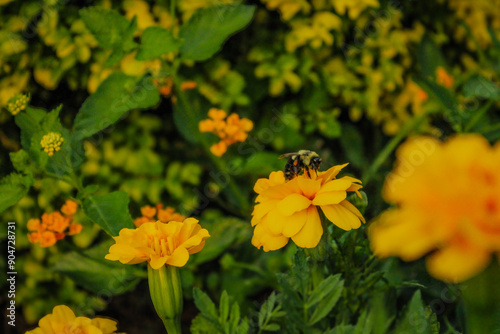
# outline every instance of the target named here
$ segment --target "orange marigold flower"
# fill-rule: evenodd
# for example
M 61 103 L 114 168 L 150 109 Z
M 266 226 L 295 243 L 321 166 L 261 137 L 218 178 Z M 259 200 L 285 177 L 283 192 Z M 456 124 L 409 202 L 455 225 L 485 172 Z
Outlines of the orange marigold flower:
M 146 206 L 141 207 L 141 214 L 145 217 L 149 218 L 153 218 L 156 214 L 157 210 L 155 207 L 152 207 L 148 205 Z
M 75 201 L 67 199 L 65 203 L 61 208 L 61 211 L 64 215 L 69 216 L 73 215 L 76 213 L 78 206 L 78 205 Z
M 438 67 L 436 70 L 436 72 L 437 82 L 441 85 L 447 88 L 451 88 L 453 86 L 454 80 L 452 76 L 442 67 Z
M 82 231 L 83 227 L 81 224 L 76 223 L 72 223 L 69 227 L 68 235 L 74 235 L 78 234 Z
M 274 250 L 284 247 L 288 242 L 290 238 L 300 247 L 307 248 L 317 247 L 323 233 L 323 229 L 318 210 L 319 206 L 328 220 L 342 229 L 347 230 L 359 228 L 364 219 L 356 207 L 346 200 L 347 192 L 355 191 L 360 197 L 358 190 L 362 188 L 360 180 L 347 176 L 336 179 L 338 174 L 347 164 L 332 167 L 324 172 L 312 173 L 310 179 L 307 174 L 300 175 L 287 182 L 282 171 L 272 172 L 268 178 L 259 179 L 254 186 L 254 191 L 259 194 L 256 199 L 256 204 L 253 211 L 251 224 L 255 227 L 252 244 L 258 248 L 263 247 L 264 251 Z
M 27 229 L 30 231 L 37 231 L 41 228 L 40 219 L 35 218 L 33 219 L 28 220 L 27 225 Z
M 493 147 L 480 135 L 456 135 L 444 143 L 428 137 L 418 137 L 408 141 L 400 147 L 397 153 L 397 162 L 393 171 L 386 179 L 382 194 L 387 202 L 397 204 L 397 208 L 388 210 L 378 217 L 370 229 L 371 246 L 375 254 L 382 257 L 397 256 L 406 261 L 415 260 L 431 252 L 426 258 L 427 268 L 431 275 L 444 281 L 457 282 L 463 281 L 479 273 L 490 263 L 493 254 L 500 252 L 500 153 L 500 141 Z
M 39 234 L 39 238 L 38 240 L 40 244 L 41 247 L 48 247 L 52 246 L 56 243 L 57 239 L 55 233 L 51 231 L 44 231 Z
M 184 81 L 183 83 L 182 81 L 180 88 L 182 91 L 189 90 L 193 89 L 197 87 L 197 83 L 193 81 Z
M 210 235 L 206 229 L 202 229 L 196 218 L 187 218 L 182 222 L 172 221 L 166 224 L 159 222 L 149 223 L 145 223 L 136 229 L 129 229 L 125 228 L 121 230 L 118 237 L 113 237 L 116 243 L 110 247 L 109 252 L 105 258 L 114 261 L 119 261 L 124 264 L 135 264 L 147 261 L 152 269 L 158 269 L 165 265 L 169 265 L 177 267 L 182 267 L 187 263 L 190 254 L 198 253 L 204 246 L 206 240 Z
M 33 330 L 25 332 L 28 334 L 52 334 L 56 333 L 73 334 L 114 334 L 117 329 L 117 322 L 106 318 L 101 318 L 97 317 L 93 319 L 82 317 L 76 317 L 73 311 L 68 307 L 64 305 L 61 305 L 54 307 L 52 314 L 47 315 L 38 322 L 38 327 Z
M 150 222 L 154 221 L 149 218 L 145 217 L 139 217 L 135 219 L 134 220 L 134 225 L 137 227 L 141 226 L 143 224 L 149 222 Z
M 223 141 L 218 142 L 220 143 L 214 144 L 210 147 L 210 149 L 211 153 L 219 157 L 223 155 L 227 150 L 227 146 L 229 146 Z

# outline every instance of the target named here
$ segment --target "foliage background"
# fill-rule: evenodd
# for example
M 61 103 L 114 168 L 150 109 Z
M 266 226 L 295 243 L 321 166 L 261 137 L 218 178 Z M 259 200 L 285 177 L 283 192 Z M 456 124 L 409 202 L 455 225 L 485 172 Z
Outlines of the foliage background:
M 161 331 L 161 321 L 153 318 L 143 268 L 125 268 L 100 259 L 110 245 L 110 237 L 81 210 L 77 218 L 85 227 L 81 234 L 46 250 L 28 243 L 26 220 L 58 209 L 68 197 L 105 196 L 116 191 L 124 191 L 121 206 L 130 208 L 130 217 L 140 217 L 140 206 L 161 203 L 174 207 L 182 214 L 196 216 L 212 235 L 204 251 L 193 257 L 182 275 L 187 301 L 183 321 L 187 329 L 198 310 L 211 307 L 193 303 L 193 287 L 199 287 L 217 302 L 225 290 L 256 332 L 264 327 L 258 313 L 265 299 L 270 323 L 286 326 L 279 311 L 271 316 L 271 292 L 290 283 L 290 290 L 298 291 L 301 284 L 312 289 L 296 296 L 301 306 L 321 280 L 305 283 L 303 254 L 292 245 L 281 251 L 264 253 L 251 246 L 250 214 L 254 195 L 251 190 L 256 180 L 284 167 L 278 155 L 306 148 L 319 152 L 325 166 L 349 162 L 349 173 L 362 178 L 369 201 L 364 215 L 370 220 L 386 207 L 380 195 L 381 184 L 392 165 L 392 151 L 399 141 L 411 134 L 424 133 L 444 138 L 456 132 L 478 131 L 492 142 L 500 138 L 498 107 L 498 82 L 500 53 L 498 1 L 386 1 L 268 0 L 244 2 L 249 8 L 231 0 L 133 1 L 0 1 L 0 121 L 2 200 L 16 205 L 2 204 L 2 221 L 17 221 L 17 248 L 19 329 L 30 328 L 56 305 L 67 304 L 80 314 L 103 314 L 119 319 L 119 329 L 131 333 Z M 329 250 L 331 274 L 341 273 L 344 287 L 330 315 L 317 325 L 316 330 L 327 331 L 327 322 L 350 326 L 372 318 L 373 333 L 382 333 L 385 325 L 399 333 L 405 325 L 404 311 L 394 320 L 395 310 L 405 305 L 429 323 L 429 333 L 440 324 L 442 333 L 462 330 L 460 302 L 455 287 L 428 278 L 421 262 L 409 263 L 373 260 L 363 229 L 342 234 L 332 230 L 338 248 Z M 11 115 L 6 108 L 9 98 L 19 92 L 30 92 L 32 110 L 26 114 L 31 120 L 43 114 L 36 109 L 54 110 L 62 104 L 62 109 L 47 116 L 46 127 L 74 128 L 68 149 L 72 171 L 55 177 L 42 153 L 28 151 L 23 141 L 23 118 Z M 214 135 L 198 133 L 197 124 L 212 106 L 252 119 L 255 126 L 246 142 L 232 146 L 221 159 L 212 156 L 207 148 L 217 140 Z M 193 16 L 211 30 L 215 16 L 232 37 L 223 44 L 215 38 L 200 48 L 195 27 L 188 25 Z M 160 95 L 152 81 L 174 77 L 174 92 Z M 282 291 L 275 303 L 289 314 L 295 312 L 289 299 L 295 293 Z M 114 99 L 129 94 L 123 110 L 111 117 Z M 180 81 L 193 80 L 198 86 L 192 91 L 180 91 Z M 227 22 L 236 13 L 248 18 L 249 25 Z M 190 49 L 173 41 L 180 35 L 195 44 Z M 113 13 L 79 9 L 86 6 L 115 11 Z M 149 27 L 161 27 L 169 32 L 149 30 L 151 39 L 146 38 Z M 5 179 L 13 171 L 23 179 Z M 444 69 L 451 81 L 439 75 L 438 68 Z M 29 153 L 29 159 L 17 153 L 22 148 Z M 5 228 L 0 233 L 2 240 L 6 238 Z M 113 289 L 106 278 L 113 277 Z

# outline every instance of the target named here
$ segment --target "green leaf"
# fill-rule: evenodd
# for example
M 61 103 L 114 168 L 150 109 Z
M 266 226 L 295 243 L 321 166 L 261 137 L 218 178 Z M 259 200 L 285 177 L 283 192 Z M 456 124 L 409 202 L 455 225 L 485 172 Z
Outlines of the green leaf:
M 200 311 L 202 316 L 206 319 L 212 322 L 218 323 L 218 316 L 215 304 L 212 301 L 209 296 L 199 289 L 195 287 L 193 290 L 193 294 L 194 302 L 196 306 Z
M 464 96 L 468 98 L 475 97 L 484 98 L 490 100 L 500 100 L 500 90 L 496 84 L 488 80 L 484 77 L 480 75 L 473 75 L 466 81 L 463 87 Z
M 134 228 L 134 224 L 129 212 L 128 206 L 129 202 L 129 198 L 128 194 L 122 191 L 117 191 L 105 195 L 89 196 L 84 200 L 83 205 L 84 212 L 92 221 L 100 226 L 111 236 L 117 236 L 122 228 Z
M 315 305 L 325 298 L 334 290 L 339 288 L 344 282 L 340 282 L 341 274 L 335 274 L 337 275 L 332 275 L 326 278 L 318 284 L 312 292 L 307 300 L 307 307 L 309 308 Z
M 422 39 L 422 40 L 417 51 L 417 61 L 420 66 L 420 70 L 423 76 L 428 77 L 435 78 L 437 68 L 440 67 L 446 68 L 446 63 L 442 54 L 438 46 L 434 42 L 430 36 L 426 34 Z
M 25 196 L 30 188 L 34 181 L 31 176 L 23 176 L 19 174 L 15 173 L 11 173 L 0 181 L 0 213 L 4 211 L 11 206 L 15 204 Z
M 127 266 L 117 262 L 105 260 L 104 257 L 108 252 L 109 247 L 112 242 L 106 242 L 80 254 L 76 252 L 71 252 L 65 255 L 54 265 L 53 270 L 64 274 L 72 279 L 77 284 L 97 294 L 109 296 L 119 294 L 127 291 L 133 288 L 138 283 L 141 276 L 144 277 L 143 272 L 140 267 L 132 266 Z
M 204 140 L 198 126 L 199 122 L 204 118 L 202 115 L 201 110 L 209 110 L 201 103 L 200 99 L 196 99 L 193 92 L 183 92 L 178 89 L 178 96 L 179 100 L 177 104 L 173 106 L 173 116 L 175 125 L 183 137 L 189 142 L 194 144 Z
M 116 11 L 102 8 L 92 7 L 88 7 L 80 10 L 79 12 L 82 19 L 86 26 L 96 39 L 101 47 L 106 48 L 112 48 L 123 43 L 123 39 L 129 28 L 130 22 Z
M 411 333 L 434 334 L 439 334 L 439 325 L 435 314 L 430 309 L 425 307 L 422 300 L 420 290 L 417 290 L 413 296 L 410 302 L 403 318 L 396 324 L 395 333 Z
M 113 73 L 99 86 L 96 92 L 86 99 L 76 117 L 74 124 L 73 133 L 75 140 L 80 140 L 96 133 L 115 123 L 121 118 L 130 110 L 138 108 L 148 108 L 158 103 L 160 98 L 157 89 L 153 84 L 150 77 L 145 77 L 141 79 L 121 73 Z
M 18 113 L 15 117 L 15 122 L 17 126 L 21 129 L 21 143 L 23 147 L 28 153 L 31 145 L 31 139 L 33 135 L 41 130 L 40 123 L 47 113 L 47 112 L 42 109 L 27 107 L 26 112 L 24 113 Z
M 221 295 L 220 301 L 219 308 L 220 319 L 224 322 L 226 321 L 229 315 L 229 297 L 226 291 L 224 290 Z
M 27 173 L 30 169 L 30 165 L 29 156 L 27 152 L 22 149 L 18 151 L 10 153 L 9 154 L 11 161 L 15 169 L 19 172 L 23 173 Z
M 245 27 L 251 20 L 255 10 L 255 6 L 229 4 L 229 5 L 214 6 L 198 10 L 190 19 L 187 23 L 183 25 L 179 33 L 179 37 L 183 40 L 183 44 L 180 49 L 181 55 L 183 59 L 199 61 L 208 59 L 220 49 L 227 38 Z
M 343 288 L 344 280 L 336 282 L 334 289 L 326 296 L 320 301 L 309 320 L 309 325 L 313 325 L 325 317 L 333 308 L 335 306 L 341 295 Z
M 179 48 L 179 42 L 175 40 L 173 36 L 171 31 L 161 27 L 149 27 L 144 30 L 141 39 L 141 44 L 137 54 L 136 59 L 141 61 L 155 59 L 166 53 L 177 51 Z

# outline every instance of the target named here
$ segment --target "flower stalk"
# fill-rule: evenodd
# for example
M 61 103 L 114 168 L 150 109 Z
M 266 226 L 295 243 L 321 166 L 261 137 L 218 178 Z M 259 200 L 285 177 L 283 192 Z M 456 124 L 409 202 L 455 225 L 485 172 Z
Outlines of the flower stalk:
M 162 320 L 166 329 L 168 334 L 181 334 L 181 326 L 180 317 L 182 313 L 183 305 L 182 289 L 179 272 L 175 266 L 163 266 L 158 269 L 154 269 L 148 265 L 148 280 L 151 298 L 156 311 L 158 315 Z

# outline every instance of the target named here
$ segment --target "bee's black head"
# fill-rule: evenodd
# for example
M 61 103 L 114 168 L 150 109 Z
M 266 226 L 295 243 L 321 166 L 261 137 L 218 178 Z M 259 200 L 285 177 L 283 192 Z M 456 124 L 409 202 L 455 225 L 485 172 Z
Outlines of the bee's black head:
M 318 169 L 321 162 L 322 162 L 321 158 L 317 156 L 318 157 L 315 157 L 311 158 L 310 164 L 312 168 L 317 170 Z

